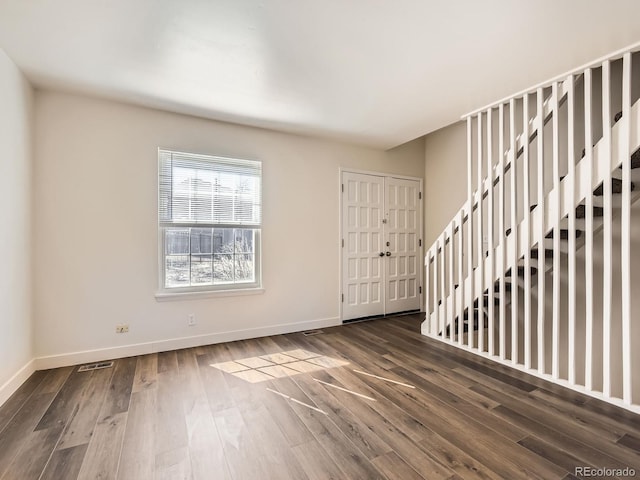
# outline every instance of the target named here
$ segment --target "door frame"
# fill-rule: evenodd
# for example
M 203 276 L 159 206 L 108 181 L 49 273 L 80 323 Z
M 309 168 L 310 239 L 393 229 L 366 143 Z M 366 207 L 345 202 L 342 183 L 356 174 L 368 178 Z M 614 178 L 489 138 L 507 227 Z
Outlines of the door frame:
M 420 242 L 418 247 L 419 265 L 419 284 L 421 291 L 419 295 L 420 313 L 425 311 L 424 299 L 425 292 L 423 287 L 424 277 L 424 244 L 423 240 L 424 234 L 424 212 L 423 208 L 424 196 L 424 179 L 419 177 L 410 176 L 385 172 L 358 169 L 346 167 L 340 167 L 338 175 L 338 193 L 339 197 L 338 208 L 338 233 L 339 269 L 338 273 L 339 277 L 339 293 L 338 297 L 339 313 L 340 322 L 344 322 L 343 315 L 343 266 L 343 252 L 342 241 L 344 240 L 343 233 L 343 200 L 342 183 L 343 173 L 350 173 L 394 178 L 415 181 L 419 182 L 419 191 L 422 194 L 418 201 L 419 213 L 419 220 L 418 225 Z M 385 309 L 386 307 L 386 283 L 385 285 Z

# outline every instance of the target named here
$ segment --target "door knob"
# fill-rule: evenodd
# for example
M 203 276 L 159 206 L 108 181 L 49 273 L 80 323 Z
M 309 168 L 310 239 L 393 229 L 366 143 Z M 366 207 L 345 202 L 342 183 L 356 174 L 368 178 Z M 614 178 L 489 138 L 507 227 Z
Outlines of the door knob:
M 387 251 L 386 254 L 386 256 L 391 256 L 391 252 L 389 251 Z
M 385 253 L 384 252 L 380 252 L 379 255 L 381 257 L 385 255 Z

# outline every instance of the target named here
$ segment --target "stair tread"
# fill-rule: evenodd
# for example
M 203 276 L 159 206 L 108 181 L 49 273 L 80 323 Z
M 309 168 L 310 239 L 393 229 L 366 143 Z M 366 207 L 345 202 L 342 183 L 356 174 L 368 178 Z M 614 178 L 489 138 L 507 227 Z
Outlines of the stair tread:
M 518 266 L 518 276 L 519 276 L 523 277 L 525 272 L 525 267 L 523 266 Z M 532 276 L 533 275 L 537 274 L 537 268 L 532 266 L 530 268 Z M 512 273 L 511 274 L 511 269 L 508 269 L 505 274 L 505 277 L 511 277 Z
M 622 193 L 623 184 L 622 180 L 616 178 L 612 178 L 612 194 L 618 194 Z M 596 196 L 604 196 L 604 184 L 600 184 L 594 191 L 593 194 Z M 631 186 L 631 191 L 635 191 L 635 184 L 631 181 L 630 188 Z
M 489 298 L 485 296 L 483 300 L 483 303 L 484 307 L 488 307 L 489 303 Z M 499 301 L 500 301 L 499 297 L 495 297 L 494 295 L 494 305 L 499 305 Z M 477 298 L 474 302 L 474 308 L 478 308 L 478 306 L 479 302 Z
M 638 148 L 631 156 L 631 169 L 635 169 L 640 168 L 640 148 Z M 622 167 L 623 166 L 619 167 L 622 168 Z
M 560 232 L 560 239 L 563 240 L 568 240 L 569 236 L 569 230 L 565 229 L 561 229 Z M 553 239 L 554 237 L 554 230 L 553 230 L 547 234 L 545 238 L 549 239 Z M 583 232 L 580 230 L 576 230 L 576 238 L 580 238 L 581 237 Z
M 586 218 L 586 206 L 581 204 L 576 209 L 576 218 L 578 219 L 582 219 Z M 604 213 L 604 211 L 602 207 L 593 206 L 593 216 L 596 217 L 602 217 Z
M 554 249 L 545 249 L 545 258 L 548 258 L 553 257 L 554 253 Z M 531 258 L 534 259 L 538 259 L 539 257 L 539 250 L 534 248 L 531 252 Z
M 617 113 L 614 118 L 614 123 L 617 123 L 622 117 L 622 111 L 621 111 Z
M 468 313 L 468 309 L 465 309 L 464 315 L 464 319 L 462 325 L 462 329 L 463 333 L 467 333 L 469 330 Z M 477 309 L 474 309 L 473 332 L 478 330 L 479 323 L 478 319 L 479 313 Z M 453 324 L 454 332 L 452 333 L 457 334 L 458 328 L 459 317 L 455 317 Z M 445 330 L 447 338 L 451 336 L 451 325 L 447 325 Z M 486 328 L 488 324 L 487 320 L 485 315 L 483 323 L 483 327 Z M 442 331 L 437 335 L 442 336 Z

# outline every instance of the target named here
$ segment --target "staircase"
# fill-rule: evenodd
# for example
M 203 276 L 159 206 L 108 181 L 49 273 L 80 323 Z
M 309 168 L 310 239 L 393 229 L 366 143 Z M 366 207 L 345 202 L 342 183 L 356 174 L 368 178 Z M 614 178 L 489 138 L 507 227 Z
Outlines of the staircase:
M 426 318 L 422 325 L 422 334 L 640 413 L 640 367 L 640 352 L 640 319 L 640 304 L 631 295 L 640 290 L 640 282 L 631 282 L 633 207 L 640 194 L 640 43 L 614 53 L 568 73 L 464 116 L 467 126 L 467 201 L 426 253 Z

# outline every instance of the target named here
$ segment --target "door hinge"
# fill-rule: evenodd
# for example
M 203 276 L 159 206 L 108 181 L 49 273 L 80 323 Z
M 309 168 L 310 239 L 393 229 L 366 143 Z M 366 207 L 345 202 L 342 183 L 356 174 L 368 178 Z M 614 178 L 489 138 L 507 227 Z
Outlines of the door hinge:
M 341 191 L 344 192 L 344 184 L 341 184 Z
M 341 297 L 341 302 L 344 302 L 344 294 L 342 294 Z
M 422 294 L 422 286 L 419 286 L 419 293 Z
M 342 238 L 341 243 L 342 248 L 344 248 L 344 238 L 343 240 Z
M 421 198 L 422 200 L 422 192 L 419 192 L 419 196 L 418 194 L 420 200 Z
M 419 244 L 420 248 L 422 245 L 422 241 L 423 240 L 419 239 Z

